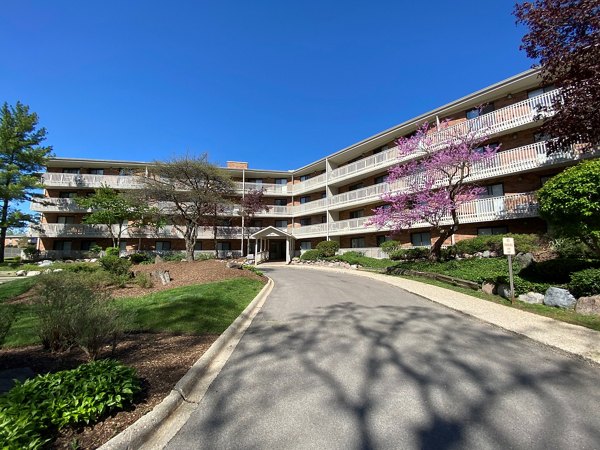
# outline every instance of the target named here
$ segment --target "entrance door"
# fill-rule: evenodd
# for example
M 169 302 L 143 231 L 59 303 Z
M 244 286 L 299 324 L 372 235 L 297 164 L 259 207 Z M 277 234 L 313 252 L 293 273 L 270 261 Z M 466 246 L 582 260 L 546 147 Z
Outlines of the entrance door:
M 286 256 L 286 240 L 269 240 L 269 261 L 285 260 Z

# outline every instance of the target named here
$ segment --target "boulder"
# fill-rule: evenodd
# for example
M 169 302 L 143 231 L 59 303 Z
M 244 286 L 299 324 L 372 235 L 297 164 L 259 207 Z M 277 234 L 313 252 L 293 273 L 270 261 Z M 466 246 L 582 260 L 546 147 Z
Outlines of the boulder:
M 577 300 L 575 298 L 568 290 L 556 287 L 550 287 L 546 292 L 544 298 L 544 304 L 548 306 L 554 306 L 562 308 L 573 308 Z
M 27 272 L 24 270 L 17 270 L 15 274 L 17 277 L 26 276 Z
M 600 295 L 593 295 L 595 296 L 584 297 L 580 297 L 577 301 L 575 308 L 575 311 L 580 314 L 592 315 L 596 315 L 600 316 Z
M 38 262 L 38 265 L 42 267 L 48 266 L 53 264 L 53 261 L 49 260 L 45 260 Z
M 490 282 L 484 282 L 482 285 L 481 290 L 485 293 L 490 295 L 494 295 L 497 293 L 497 289 L 495 284 Z
M 154 278 L 158 279 L 164 285 L 168 285 L 171 281 L 169 271 L 159 270 L 157 270 L 153 272 L 152 271 L 151 276 Z
M 488 250 L 484 250 L 486 251 L 482 252 L 482 256 L 485 258 L 490 258 L 491 256 L 491 252 Z
M 239 263 L 234 261 L 229 261 L 226 263 L 226 267 L 232 269 L 242 269 L 242 264 Z
M 99 260 L 96 258 L 92 258 L 88 261 L 91 263 L 95 263 Z
M 522 270 L 523 269 L 529 266 L 534 263 L 534 258 L 532 254 L 530 253 L 519 253 L 519 254 L 515 256 L 515 261 L 519 263 L 519 264 Z
M 350 268 L 354 270 L 356 270 L 360 267 L 356 264 L 352 264 L 354 265 L 350 265 Z
M 40 275 L 41 273 L 41 271 L 28 271 L 26 275 L 27 277 Z
M 54 273 L 58 273 L 63 271 L 63 269 L 59 269 L 61 268 L 57 269 L 53 269 L 52 272 Z
M 159 255 L 156 255 L 155 258 L 154 263 L 157 264 L 164 262 L 163 258 Z
M 506 284 L 499 284 L 497 288 L 497 294 L 502 297 L 508 299 L 512 298 L 511 297 L 510 286 Z
M 532 304 L 543 304 L 544 300 L 544 295 L 539 293 L 533 292 L 529 292 L 526 294 L 522 294 L 518 296 L 518 300 L 524 302 Z

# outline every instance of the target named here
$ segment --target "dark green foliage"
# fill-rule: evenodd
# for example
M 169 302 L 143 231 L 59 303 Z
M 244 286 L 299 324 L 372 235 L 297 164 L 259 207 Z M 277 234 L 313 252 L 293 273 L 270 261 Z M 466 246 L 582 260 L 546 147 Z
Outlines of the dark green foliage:
M 503 255 L 502 251 L 503 247 L 502 242 L 502 237 L 513 237 L 515 244 L 515 249 L 517 253 L 521 252 L 526 253 L 535 251 L 539 249 L 541 245 L 541 241 L 540 237 L 534 234 L 508 234 L 504 235 L 479 236 L 472 238 L 459 241 L 453 247 L 454 252 L 459 255 L 464 254 L 473 254 L 478 252 L 491 251 L 498 253 L 498 255 Z
M 343 254 L 328 258 L 329 260 L 345 262 L 352 265 L 357 265 L 368 268 L 381 269 L 385 268 L 393 264 L 391 260 L 387 259 L 381 259 L 373 258 L 365 256 L 360 252 L 355 251 L 351 251 Z
M 90 359 L 96 359 L 103 345 L 110 342 L 116 345 L 116 340 L 124 326 L 116 310 L 109 301 L 108 295 L 103 293 L 88 281 L 88 276 L 84 274 L 64 273 L 40 274 L 34 298 L 35 311 L 39 320 L 38 327 L 40 338 L 44 347 L 54 351 L 63 351 L 75 345 L 84 350 Z
M 594 255 L 586 245 L 577 238 L 562 237 L 554 239 L 551 243 L 552 250 L 557 253 L 560 258 L 573 259 L 593 257 Z
M 256 267 L 252 265 L 244 265 L 241 267 L 245 270 L 251 271 L 252 272 L 260 276 L 264 276 L 264 273 Z
M 336 254 L 340 247 L 338 241 L 329 240 L 331 241 L 322 241 L 317 244 L 316 249 L 322 257 L 330 257 Z
M 112 255 L 108 255 L 100 258 L 99 262 L 103 269 L 114 275 L 119 276 L 126 275 L 128 274 L 132 264 L 129 260 Z
M 592 269 L 588 269 L 572 273 L 570 282 L 568 286 L 571 293 L 576 297 L 599 295 L 600 293 L 600 269 L 596 268 Z
M 130 261 L 134 264 L 141 264 L 141 263 L 154 260 L 154 257 L 146 253 L 134 253 L 130 255 L 129 256 Z
M 390 255 L 396 251 L 397 250 L 399 250 L 402 244 L 398 241 L 391 240 L 383 242 L 380 246 L 380 247 L 384 253 Z
M 395 260 L 404 260 L 411 261 L 423 259 L 427 259 L 429 255 L 429 248 L 425 247 L 415 247 L 413 248 L 403 249 L 399 248 L 389 253 L 390 259 Z
M 117 247 L 107 247 L 105 250 L 105 255 L 108 256 L 119 256 L 120 254 L 120 249 Z
M 308 250 L 301 254 L 301 255 L 300 259 L 306 261 L 314 261 L 318 260 L 322 258 L 321 252 L 319 250 L 315 249 L 310 249 L 312 250 Z
M 135 282 L 139 287 L 147 289 L 153 287 L 153 282 L 151 277 L 148 273 L 140 272 L 135 275 Z
M 186 255 L 184 253 L 176 251 L 168 251 L 170 252 L 165 252 L 160 254 L 161 258 L 165 261 L 172 262 L 178 262 L 184 260 L 182 259 L 186 259 Z
M 548 283 L 528 280 L 523 278 L 519 275 L 515 275 L 513 278 L 514 287 L 515 291 L 515 295 L 525 294 L 528 292 L 532 292 L 545 293 L 548 288 L 552 286 L 564 286 L 559 283 Z M 497 284 L 504 284 L 509 286 L 510 281 L 508 275 L 503 275 L 494 280 Z
M 571 279 L 571 274 L 586 269 L 600 267 L 600 261 L 577 259 L 555 259 L 546 261 L 533 263 L 519 272 L 519 277 L 532 281 L 563 284 L 568 283 Z
M 6 283 L 0 284 L 0 303 L 14 298 L 18 296 L 23 294 L 31 289 L 35 285 L 36 281 L 35 277 L 24 277 L 26 278 L 17 279 Z
M 9 331 L 12 325 L 15 320 L 15 313 L 13 308 L 9 305 L 0 304 L 0 347 L 2 346 Z
M 93 423 L 113 411 L 122 409 L 133 402 L 134 397 L 142 388 L 134 370 L 115 361 L 103 360 L 81 365 L 76 369 L 38 376 L 23 383 L 18 383 L 5 395 L 0 397 L 0 441 L 4 448 L 13 449 L 29 448 L 34 449 L 40 448 L 49 440 L 56 431 L 68 426 Z

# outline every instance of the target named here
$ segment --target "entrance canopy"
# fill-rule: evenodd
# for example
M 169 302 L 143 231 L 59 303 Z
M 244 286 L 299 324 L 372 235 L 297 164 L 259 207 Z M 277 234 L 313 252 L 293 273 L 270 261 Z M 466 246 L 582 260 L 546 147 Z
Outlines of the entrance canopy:
M 251 235 L 250 237 L 255 240 L 255 266 L 262 262 L 269 260 L 270 251 L 269 246 L 269 240 L 285 240 L 286 254 L 286 261 L 287 263 L 291 262 L 292 246 L 294 238 L 292 235 L 278 228 L 271 226 L 269 226 Z

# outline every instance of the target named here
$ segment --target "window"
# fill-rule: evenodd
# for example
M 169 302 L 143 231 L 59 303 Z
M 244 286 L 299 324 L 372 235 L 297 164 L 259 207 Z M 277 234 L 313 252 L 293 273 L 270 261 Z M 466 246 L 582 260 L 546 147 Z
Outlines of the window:
M 376 236 L 376 243 L 377 247 L 381 246 L 383 243 L 391 240 L 391 238 L 390 236 L 382 235 L 378 235 L 380 236 Z
M 351 241 L 351 248 L 365 248 L 365 238 L 363 237 L 359 237 L 357 238 L 352 238 Z
M 474 152 L 477 153 L 483 153 L 486 148 L 487 147 L 488 147 L 493 150 L 498 148 L 501 145 L 497 142 L 495 142 L 489 144 L 480 146 L 473 149 Z
M 98 169 L 89 169 L 89 174 L 96 175 L 104 175 L 104 169 L 100 169 L 102 168 Z
M 194 251 L 201 251 L 203 248 L 202 243 L 201 241 L 197 241 L 195 244 L 194 249 Z
M 321 223 L 327 223 L 327 217 L 326 215 L 322 215 L 321 218 Z
M 382 175 L 377 177 L 374 180 L 374 184 L 381 184 L 387 182 L 388 175 Z
M 83 240 L 80 245 L 80 249 L 83 251 L 89 251 L 91 247 L 93 247 L 97 245 L 95 241 Z
M 310 202 L 310 196 L 302 196 L 304 197 L 300 197 L 300 204 L 304 204 Z
M 220 251 L 230 251 L 231 249 L 231 243 L 229 242 L 217 242 L 217 250 Z
M 263 225 L 263 224 L 262 220 L 258 219 L 253 219 L 251 223 L 251 226 L 254 227 L 262 227 Z
M 548 133 L 538 132 L 534 134 L 534 143 L 536 143 L 550 140 L 551 139 L 552 139 L 551 135 Z
M 471 109 L 466 111 L 466 118 L 469 119 L 473 119 L 485 114 L 494 111 L 494 105 L 493 103 L 489 103 L 480 107 L 474 108 Z
M 301 182 L 307 181 L 310 177 L 309 175 L 303 175 L 299 177 Z
M 59 192 L 59 198 L 73 198 L 77 197 L 77 193 L 75 192 Z
M 58 216 L 57 219 L 57 223 L 62 224 L 74 224 L 74 217 L 72 216 Z
M 312 244 L 311 241 L 304 241 L 300 242 L 300 249 L 303 250 L 309 250 L 312 248 Z
M 278 228 L 287 228 L 288 224 L 288 221 L 286 220 L 276 220 L 275 223 L 275 227 Z
M 539 96 L 556 89 L 556 88 L 553 84 L 548 86 L 536 89 L 529 91 L 527 95 L 529 99 Z
M 72 247 L 72 242 L 70 241 L 54 241 L 53 245 L 53 249 L 59 251 L 71 251 Z
M 420 246 L 430 246 L 431 244 L 431 240 L 430 233 L 428 232 L 422 232 L 420 233 L 411 233 L 411 241 L 412 245 L 417 247 Z
M 263 183 L 263 179 L 259 178 L 255 178 L 257 179 L 250 179 L 247 181 L 255 184 L 262 185 Z
M 349 186 L 348 190 L 351 191 L 357 190 L 363 188 L 364 186 L 364 184 L 362 183 L 359 183 Z
M 276 178 L 275 180 L 275 184 L 278 185 L 287 185 L 288 181 L 286 178 Z
M 323 199 L 327 197 L 327 196 L 326 192 L 322 192 L 324 193 L 321 193 L 321 199 Z
M 274 205 L 277 206 L 287 206 L 287 200 L 284 198 L 277 198 L 275 199 L 274 200 Z
M 483 197 L 491 197 L 500 196 L 504 195 L 503 187 L 503 183 L 498 183 L 500 184 L 496 184 L 485 186 L 483 186 L 484 191 L 482 194 Z
M 364 210 L 362 209 L 358 210 L 352 211 L 350 213 L 350 219 L 355 219 L 360 218 L 364 216 Z
M 170 251 L 171 249 L 171 242 L 169 241 L 156 241 L 155 246 L 155 250 L 158 251 Z
M 500 235 L 507 234 L 508 230 L 506 226 L 495 226 L 493 227 L 486 227 L 478 228 L 477 230 L 477 234 L 481 236 L 494 235 Z
M 311 225 L 311 219 L 309 218 L 304 218 L 300 219 L 300 225 L 302 226 L 306 226 Z
M 70 174 L 80 174 L 80 169 L 78 168 L 65 168 L 64 170 L 63 168 L 63 173 Z

